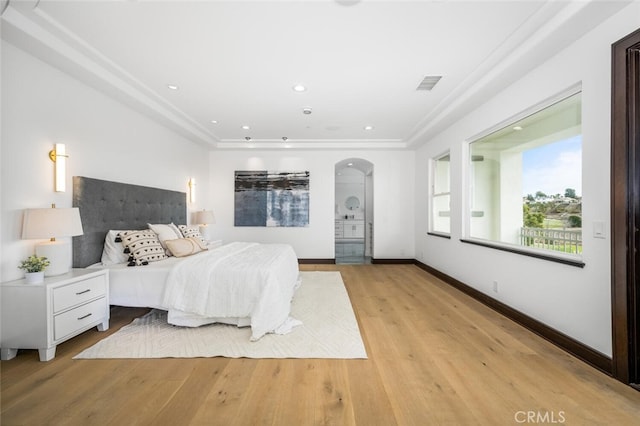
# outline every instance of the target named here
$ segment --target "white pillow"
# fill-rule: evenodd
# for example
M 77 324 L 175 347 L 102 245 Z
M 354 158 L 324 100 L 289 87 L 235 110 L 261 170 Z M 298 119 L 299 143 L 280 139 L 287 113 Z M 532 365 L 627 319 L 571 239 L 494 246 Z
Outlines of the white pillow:
M 101 260 L 103 265 L 110 265 L 124 263 L 128 262 L 129 256 L 128 254 L 124 253 L 124 247 L 121 242 L 115 242 L 118 233 L 125 231 L 119 230 L 109 230 L 106 235 Z
M 165 242 L 168 240 L 171 240 L 179 238 L 184 238 L 182 234 L 175 224 L 171 223 L 169 224 L 148 224 L 149 228 L 157 235 L 161 245 L 166 251 L 168 256 L 172 256 L 171 250 L 167 246 Z

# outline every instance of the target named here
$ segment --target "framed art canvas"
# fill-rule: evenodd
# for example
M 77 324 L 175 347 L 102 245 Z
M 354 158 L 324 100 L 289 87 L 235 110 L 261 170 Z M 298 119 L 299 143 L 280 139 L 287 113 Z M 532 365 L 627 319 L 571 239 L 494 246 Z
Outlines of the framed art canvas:
M 235 185 L 234 226 L 276 227 L 305 227 L 309 225 L 309 171 L 293 172 L 265 171 L 235 171 Z

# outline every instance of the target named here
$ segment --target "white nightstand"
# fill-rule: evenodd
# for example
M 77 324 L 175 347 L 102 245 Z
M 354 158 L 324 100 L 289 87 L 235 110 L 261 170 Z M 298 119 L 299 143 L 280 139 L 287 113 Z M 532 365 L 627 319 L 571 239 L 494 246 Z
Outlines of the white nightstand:
M 40 284 L 26 284 L 24 279 L 0 284 L 1 298 L 1 320 L 2 332 L 0 344 L 0 359 L 9 360 L 16 356 L 18 349 L 39 349 L 40 361 L 48 361 L 54 358 L 57 345 L 95 326 L 101 331 L 109 329 L 109 287 L 108 270 L 73 269 L 68 273 L 63 275 L 48 277 Z

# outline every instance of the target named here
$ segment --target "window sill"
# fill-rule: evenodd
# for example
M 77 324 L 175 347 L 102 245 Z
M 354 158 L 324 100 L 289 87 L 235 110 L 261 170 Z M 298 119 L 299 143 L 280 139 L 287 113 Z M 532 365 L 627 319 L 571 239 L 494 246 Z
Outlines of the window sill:
M 451 236 L 448 234 L 441 233 L 435 232 L 427 232 L 427 235 L 443 238 L 447 239 L 451 239 Z
M 554 256 L 553 255 L 540 252 L 521 249 L 515 246 L 504 246 L 486 241 L 465 239 L 461 239 L 460 242 L 466 243 L 513 253 L 545 260 L 564 264 L 581 268 L 584 268 L 585 263 L 580 260 L 566 257 Z

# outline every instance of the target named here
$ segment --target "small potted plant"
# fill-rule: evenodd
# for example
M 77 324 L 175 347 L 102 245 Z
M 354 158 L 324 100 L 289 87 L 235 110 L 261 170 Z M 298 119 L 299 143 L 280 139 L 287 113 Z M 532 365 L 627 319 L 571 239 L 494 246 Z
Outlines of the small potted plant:
M 49 260 L 45 257 L 39 257 L 35 255 L 31 255 L 31 256 L 21 262 L 19 268 L 25 270 L 25 279 L 27 284 L 35 284 L 43 282 L 44 278 L 44 269 L 50 264 Z

